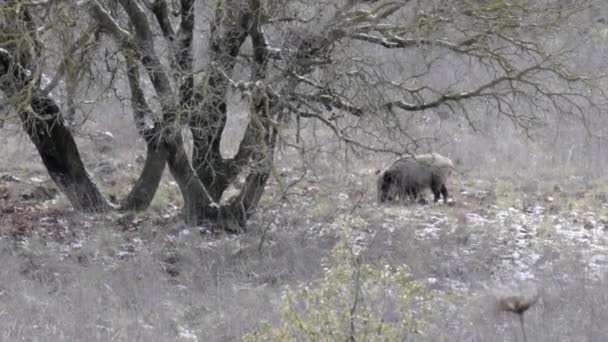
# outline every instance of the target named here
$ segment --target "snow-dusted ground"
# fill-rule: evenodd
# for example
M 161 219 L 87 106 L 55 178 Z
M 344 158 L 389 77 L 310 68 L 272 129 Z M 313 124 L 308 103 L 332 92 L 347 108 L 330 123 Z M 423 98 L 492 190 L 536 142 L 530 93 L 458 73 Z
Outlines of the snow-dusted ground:
M 3 339 L 73 340 L 85 335 L 95 340 L 130 340 L 232 341 L 255 328 L 261 320 L 276 318 L 283 288 L 313 281 L 337 238 L 347 235 L 355 251 L 369 261 L 405 265 L 437 295 L 435 311 L 421 340 L 472 341 L 519 340 L 512 316 L 496 314 L 493 303 L 504 293 L 538 292 L 540 300 L 526 314 L 530 340 L 603 341 L 608 335 L 608 328 L 599 322 L 608 319 L 608 290 L 605 279 L 608 263 L 608 207 L 600 201 L 569 201 L 574 195 L 527 194 L 514 191 L 502 197 L 481 189 L 460 190 L 450 204 L 376 205 L 372 194 L 361 181 L 349 192 L 339 191 L 345 185 L 336 183 L 336 189 L 305 183 L 292 190 L 299 195 L 281 204 L 267 203 L 262 212 L 251 221 L 251 232 L 240 235 L 218 235 L 200 227 L 185 227 L 175 216 L 178 208 L 168 204 L 159 211 L 136 214 L 85 215 L 72 212 L 61 200 L 29 201 L 5 201 L 0 223 L 4 230 L 0 258 L 6 266 L 0 273 L 0 298 L 4 304 L 0 316 L 13 318 L 3 325 Z M 32 185 L 8 179 L 2 185 L 10 198 Z

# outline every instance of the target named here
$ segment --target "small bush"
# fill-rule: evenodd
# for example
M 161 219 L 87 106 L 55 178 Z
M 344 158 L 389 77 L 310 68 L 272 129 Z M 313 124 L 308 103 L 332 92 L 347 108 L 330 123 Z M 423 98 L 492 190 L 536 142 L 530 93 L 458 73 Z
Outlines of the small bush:
M 343 238 L 333 249 L 330 261 L 325 265 L 322 277 L 313 286 L 301 285 L 294 289 L 286 289 L 283 294 L 279 322 L 272 324 L 264 322 L 258 330 L 244 337 L 244 341 L 401 341 L 409 335 L 418 334 L 425 324 L 429 310 L 429 303 L 426 289 L 418 282 L 411 278 L 405 267 L 364 263 L 347 241 L 351 239 Z

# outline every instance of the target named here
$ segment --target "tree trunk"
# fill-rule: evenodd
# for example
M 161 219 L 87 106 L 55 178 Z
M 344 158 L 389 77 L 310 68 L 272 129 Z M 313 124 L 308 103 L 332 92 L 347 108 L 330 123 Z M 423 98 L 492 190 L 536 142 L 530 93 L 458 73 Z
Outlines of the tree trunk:
M 33 94 L 31 100 L 31 105 L 33 113 L 26 110 L 21 111 L 20 116 L 25 130 L 36 147 L 50 176 L 59 188 L 64 192 L 75 209 L 79 210 L 101 212 L 106 211 L 111 208 L 90 178 L 80 157 L 77 146 L 69 129 L 65 124 L 59 109 L 52 99 L 39 94 Z
M 227 213 L 243 226 L 256 209 L 263 194 L 273 166 L 276 142 L 278 135 L 277 127 L 271 122 L 280 122 L 281 110 L 276 101 L 271 100 L 271 96 L 265 90 L 257 89 L 253 93 L 251 111 L 252 116 L 238 154 L 244 153 L 247 160 L 251 155 L 250 170 L 243 188 L 238 196 L 229 204 Z M 260 20 L 262 6 L 260 0 L 250 0 L 252 15 L 248 30 L 253 46 L 254 55 L 251 78 L 255 81 L 266 81 L 267 67 L 269 52 L 269 47 L 262 29 Z M 295 87 L 294 83 L 290 82 L 289 86 Z M 255 145 L 250 144 L 255 141 Z
M 226 98 L 231 81 L 225 76 L 232 74 L 240 48 L 249 34 L 252 21 L 259 27 L 257 16 L 262 15 L 260 2 L 230 0 L 218 3 L 212 24 L 209 44 L 210 58 L 204 82 L 194 90 L 191 53 L 192 31 L 194 21 L 193 0 L 182 0 L 180 32 L 176 35 L 168 20 L 166 4 L 157 1 L 153 12 L 169 45 L 177 49 L 173 54 L 175 78 L 179 89 L 177 98 L 156 54 L 149 23 L 142 8 L 127 0 L 120 0 L 134 29 L 134 35 L 126 34 L 99 4 L 94 3 L 91 8 L 91 14 L 115 39 L 125 53 L 128 66 L 132 93 L 132 103 L 137 122 L 150 111 L 140 87 L 133 58 L 137 58 L 144 66 L 159 98 L 162 112 L 160 145 L 166 154 L 170 172 L 177 182 L 184 199 L 183 217 L 187 224 L 217 223 L 229 230 L 240 230 L 259 201 L 270 172 L 273 149 L 266 145 L 270 130 L 251 124 L 235 158 L 230 160 L 223 159 L 220 152 L 221 135 L 227 121 Z M 235 179 L 254 153 L 255 164 L 265 166 L 251 173 L 247 179 L 246 187 L 237 200 L 220 208 L 219 202 L 225 190 Z M 184 116 L 189 117 L 189 124 L 193 137 L 192 163 L 188 159 L 183 144 L 178 119 Z M 265 62 L 260 63 L 260 56 L 258 52 L 255 79 L 263 79 L 266 73 Z M 157 178 L 146 174 L 146 167 L 136 187 L 145 189 L 143 179 L 150 179 L 155 182 Z M 161 168 L 150 161 L 152 172 Z M 262 51 L 265 59 L 266 51 Z M 263 125 L 269 124 L 267 119 Z
M 168 154 L 165 148 L 153 142 L 147 142 L 147 154 L 143 169 L 138 179 L 129 194 L 121 203 L 120 210 L 127 210 L 142 211 L 148 208 L 159 186 L 166 164 Z
M 183 147 L 183 141 L 179 132 L 170 132 L 172 133 L 163 140 L 163 145 L 168 153 L 167 161 L 171 174 L 177 182 L 184 200 L 184 205 L 182 211 L 183 218 L 187 225 L 196 225 L 211 224 L 230 232 L 241 232 L 245 225 L 245 215 L 241 215 L 244 211 L 234 205 L 220 206 L 219 202 L 215 201 L 201 181 L 189 162 L 185 149 Z M 238 211 L 233 209 L 233 207 L 239 209 Z
M 10 97 L 17 99 L 32 108 L 19 108 L 19 115 L 25 130 L 36 147 L 50 176 L 59 188 L 67 197 L 75 209 L 79 210 L 101 212 L 109 210 L 111 207 L 90 178 L 80 157 L 78 149 L 70 130 L 66 125 L 59 108 L 53 100 L 40 91 L 38 81 L 32 77 L 33 72 L 25 68 L 23 62 L 27 67 L 33 59 L 28 49 L 22 50 L 7 50 L 0 47 L 0 89 Z M 34 27 L 28 12 L 24 10 L 18 19 L 18 23 L 24 22 L 28 26 Z M 39 46 L 35 35 L 31 37 L 35 48 Z M 32 30 L 26 32 L 36 32 Z
M 219 202 L 224 191 L 234 180 L 242 168 L 242 163 L 236 163 L 232 160 L 224 160 L 221 155 L 220 146 L 221 136 L 227 120 L 227 109 L 226 98 L 229 87 L 229 82 L 222 73 L 230 75 L 233 71 L 240 48 L 249 34 L 248 30 L 252 17 L 251 9 L 246 1 L 233 3 L 229 5 L 218 3 L 214 20 L 211 25 L 211 33 L 209 45 L 211 58 L 208 66 L 206 82 L 203 92 L 198 94 L 197 102 L 202 104 L 192 116 L 190 123 L 193 140 L 192 164 L 198 175 L 214 201 Z
M 127 73 L 131 94 L 131 103 L 133 111 L 133 116 L 135 125 L 139 134 L 146 141 L 146 158 L 143 169 L 139 177 L 131 191 L 121 204 L 121 210 L 134 210 L 139 211 L 147 209 L 153 199 L 161 180 L 167 159 L 168 154 L 166 149 L 160 141 L 162 133 L 162 123 L 156 122 L 152 128 L 146 128 L 146 118 L 153 120 L 152 110 L 146 101 L 144 93 L 141 87 L 138 64 L 132 53 L 122 50 L 127 64 Z
M 192 225 L 197 225 L 202 223 L 208 219 L 217 217 L 218 214 L 219 204 L 212 199 L 202 183 L 198 178 L 197 174 L 192 167 L 187 157 L 180 132 L 170 132 L 168 136 L 163 139 L 163 146 L 167 150 L 168 154 L 167 162 L 172 175 L 177 182 L 184 200 L 184 205 L 182 213 L 185 223 Z
M 239 195 L 226 205 L 221 207 L 220 218 L 223 225 L 235 224 L 239 227 L 245 227 L 247 221 L 256 208 L 262 196 L 273 165 L 274 148 L 277 136 L 276 128 L 272 126 L 270 118 L 275 114 L 280 111 L 264 89 L 253 89 L 250 110 L 251 119 L 246 130 L 245 135 L 235 158 L 231 160 L 223 160 L 219 154 L 219 135 L 216 141 L 210 141 L 211 152 L 206 156 L 209 169 L 200 168 L 206 172 L 206 176 L 213 175 L 211 186 L 215 196 L 221 196 L 221 192 L 230 185 L 245 165 L 249 165 L 249 173 L 246 179 L 245 184 Z M 261 27 L 260 17 L 262 13 L 262 7 L 260 1 L 252 0 L 248 2 L 246 14 L 242 14 L 242 24 L 238 29 L 243 30 L 242 34 L 251 36 L 254 52 L 254 62 L 251 67 L 253 81 L 265 81 L 267 75 L 268 45 Z M 224 128 L 226 117 L 225 99 L 228 80 L 220 72 L 212 72 L 208 84 L 215 85 L 216 96 L 212 102 L 216 102 L 214 107 L 209 108 L 211 114 L 207 117 L 216 120 L 207 124 L 212 126 L 219 122 Z M 243 42 L 228 35 L 224 37 L 216 37 L 216 41 L 220 38 L 224 45 L 224 50 L 232 53 L 222 56 L 217 64 L 223 66 L 226 74 L 234 68 L 234 58 Z M 209 163 L 209 156 L 218 158 Z

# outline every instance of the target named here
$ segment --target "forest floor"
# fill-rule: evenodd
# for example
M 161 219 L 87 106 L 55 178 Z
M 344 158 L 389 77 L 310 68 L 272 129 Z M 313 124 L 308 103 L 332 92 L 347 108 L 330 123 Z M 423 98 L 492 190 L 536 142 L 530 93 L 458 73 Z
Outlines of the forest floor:
M 508 178 L 484 178 L 458 174 L 450 181 L 451 203 L 378 206 L 375 200 L 375 169 L 359 167 L 337 173 L 335 165 L 321 165 L 299 182 L 303 171 L 279 163 L 277 169 L 283 181 L 272 180 L 257 213 L 244 234 L 228 235 L 182 224 L 179 218 L 179 191 L 167 175 L 150 209 L 141 213 L 82 214 L 73 211 L 40 167 L 0 168 L 0 319 L 1 340 L 76 341 L 86 336 L 89 341 L 236 341 L 260 327 L 261 321 L 278 322 L 285 289 L 313 283 L 321 276 L 335 242 L 345 239 L 367 261 L 407 267 L 413 278 L 420 281 L 435 296 L 425 328 L 411 340 L 446 341 L 522 341 L 516 314 L 496 310 L 501 296 L 520 295 L 539 299 L 525 314 L 529 341 L 608 341 L 608 288 L 605 275 L 608 264 L 608 188 L 604 180 L 572 176 L 558 181 Z M 127 189 L 136 166 L 111 162 L 88 166 L 105 193 Z

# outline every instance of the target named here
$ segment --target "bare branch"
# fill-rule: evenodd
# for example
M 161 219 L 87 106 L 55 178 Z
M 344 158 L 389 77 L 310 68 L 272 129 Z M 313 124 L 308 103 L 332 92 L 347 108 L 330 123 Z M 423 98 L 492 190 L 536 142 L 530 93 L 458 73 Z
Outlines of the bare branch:
M 471 50 L 465 48 L 474 44 L 481 36 L 474 37 L 465 39 L 458 43 L 452 43 L 444 40 L 436 39 L 438 40 L 418 39 L 407 39 L 394 35 L 390 37 L 379 37 L 363 33 L 353 33 L 350 37 L 356 40 L 364 41 L 380 45 L 387 48 L 404 48 L 426 46 L 436 46 L 445 48 L 456 52 L 463 53 L 470 51 Z
M 419 104 L 414 104 L 403 101 L 396 101 L 385 103 L 384 106 L 388 108 L 394 106 L 407 111 L 419 111 L 438 107 L 443 104 L 450 101 L 459 101 L 478 96 L 484 96 L 489 95 L 484 93 L 485 90 L 491 89 L 502 83 L 514 81 L 525 82 L 524 76 L 542 70 L 541 65 L 535 65 L 520 71 L 513 75 L 506 75 L 498 77 L 487 83 L 483 84 L 472 91 L 450 94 L 443 94 L 438 98 L 430 102 Z
M 94 0 L 89 1 L 89 11 L 91 15 L 103 29 L 107 31 L 115 40 L 119 46 L 133 48 L 133 44 L 131 35 L 128 31 L 120 27 L 119 25 L 104 8 L 100 5 L 98 1 Z
M 131 104 L 133 111 L 134 120 L 138 133 L 148 142 L 151 138 L 148 133 L 151 131 L 152 127 L 146 127 L 145 120 L 146 117 L 152 118 L 152 110 L 148 104 L 143 91 L 141 88 L 140 78 L 138 64 L 135 57 L 132 54 L 126 53 L 125 58 L 127 66 L 127 75 L 131 92 Z
M 175 49 L 175 59 L 177 63 L 180 97 L 180 102 L 183 104 L 193 97 L 194 89 L 194 77 L 192 68 L 193 64 L 192 48 L 193 34 L 195 20 L 194 13 L 194 0 L 181 0 L 181 18 L 180 27 L 178 33 L 178 43 Z
M 47 86 L 40 91 L 44 95 L 48 95 L 57 85 L 63 77 L 65 72 L 65 69 L 69 62 L 73 57 L 77 50 L 82 49 L 86 49 L 88 45 L 92 42 L 94 35 L 98 28 L 97 25 L 90 25 L 82 34 L 72 45 L 66 53 L 64 58 L 59 65 L 57 72 Z
M 151 10 L 155 17 L 164 36 L 171 44 L 175 39 L 175 33 L 171 24 L 169 17 L 170 12 L 166 0 L 154 0 L 154 2 L 152 3 L 147 2 L 146 5 Z
M 120 2 L 127 13 L 135 29 L 135 37 L 133 37 L 126 31 L 120 28 L 116 22 L 105 9 L 103 9 L 97 0 L 94 0 L 89 8 L 93 18 L 99 22 L 110 33 L 121 48 L 131 50 L 136 53 L 143 64 L 156 91 L 159 96 L 164 115 L 166 115 L 168 120 L 171 120 L 175 113 L 176 106 L 175 99 L 170 80 L 164 71 L 162 64 L 155 51 L 152 32 L 151 32 L 147 18 L 141 7 L 134 0 L 121 0 Z

